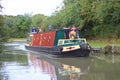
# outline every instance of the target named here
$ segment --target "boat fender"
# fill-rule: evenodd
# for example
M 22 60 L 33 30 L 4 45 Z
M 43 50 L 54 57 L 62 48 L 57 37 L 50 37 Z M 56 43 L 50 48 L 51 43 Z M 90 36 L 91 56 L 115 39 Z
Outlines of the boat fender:
M 85 49 L 87 46 L 85 43 L 79 42 L 79 46 L 83 49 Z

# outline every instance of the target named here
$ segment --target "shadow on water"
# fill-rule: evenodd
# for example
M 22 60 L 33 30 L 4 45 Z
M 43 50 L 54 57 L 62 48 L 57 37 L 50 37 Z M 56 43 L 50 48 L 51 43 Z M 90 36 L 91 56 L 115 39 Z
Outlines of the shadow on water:
M 119 73 L 120 75 L 120 55 L 108 54 L 105 55 L 101 53 L 91 53 L 91 56 L 89 57 L 79 57 L 73 58 L 71 57 L 67 58 L 57 57 L 49 55 L 43 54 L 37 52 L 29 51 L 24 49 L 24 43 L 14 42 L 16 43 L 11 43 L 7 44 L 6 43 L 7 47 L 1 55 L 0 53 L 0 80 L 119 80 L 120 78 Z

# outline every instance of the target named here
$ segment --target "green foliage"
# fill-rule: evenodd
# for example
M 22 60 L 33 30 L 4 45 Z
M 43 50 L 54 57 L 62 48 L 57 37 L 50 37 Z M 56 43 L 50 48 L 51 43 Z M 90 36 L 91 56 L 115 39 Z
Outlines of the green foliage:
M 43 26 L 47 26 L 47 21 L 48 21 L 47 17 L 40 14 L 32 16 L 28 14 L 26 14 L 24 15 L 10 16 L 4 16 L 4 25 L 1 26 L 7 29 L 7 33 L 9 37 L 14 38 L 23 38 L 27 37 L 29 32 L 31 31 L 29 30 L 33 27 L 31 26 L 36 26 L 36 28 L 40 27 L 44 30 L 47 28 Z
M 4 21 L 4 19 L 2 15 L 0 15 L 0 44 L 3 42 L 7 41 L 9 37 L 8 34 L 8 28 L 7 28 L 3 26 L 4 24 L 3 19 Z
M 52 16 L 45 16 L 41 14 L 33 15 L 33 16 L 28 14 L 24 15 L 12 16 L 4 16 L 4 22 L 2 21 L 0 21 L 0 24 L 5 24 L 0 26 L 3 26 L 1 27 L 0 28 L 6 29 L 6 30 L 2 32 L 0 31 L 1 34 L 3 35 L 7 34 L 6 35 L 13 38 L 22 38 L 27 36 L 27 34 L 32 26 L 41 27 L 43 31 L 47 31 L 48 30 L 48 26 L 50 25 L 54 28 L 52 29 L 60 29 L 64 27 L 70 27 L 74 24 L 77 28 L 81 29 L 83 36 L 87 38 L 99 38 L 97 37 L 104 38 L 120 38 L 120 1 L 118 0 L 64 0 L 63 3 L 64 4 L 60 10 L 58 11 L 56 10 Z M 0 20 L 3 20 L 3 16 Z M 6 31 L 8 32 L 5 32 Z
M 8 33 L 10 37 L 15 38 L 22 38 L 26 37 L 31 25 L 31 19 L 28 15 L 22 16 L 23 15 L 20 15 L 16 16 L 4 16 L 5 20 L 4 21 L 4 25 L 3 26 L 7 28 L 9 30 Z
M 64 23 L 64 26 L 69 26 L 73 24 L 79 28 L 80 28 L 85 38 L 86 37 L 98 37 L 105 38 L 103 37 L 110 38 L 108 37 L 115 38 L 120 38 L 120 28 L 119 30 L 120 26 L 119 27 L 120 23 L 120 14 L 119 16 L 120 10 L 120 1 L 116 0 L 64 0 L 64 6 L 61 11 L 56 13 L 57 19 L 62 19 L 60 27 L 61 25 L 62 27 Z M 116 33 L 113 33 L 114 32 Z
M 19 15 L 15 17 L 15 27 L 14 25 L 15 29 L 12 33 L 16 33 L 13 35 L 13 37 L 18 38 L 22 38 L 26 37 L 31 25 L 31 19 L 29 15 L 23 15 L 25 16 Z
M 36 27 L 36 28 L 40 27 L 44 30 L 46 30 L 46 26 L 48 26 L 47 21 L 48 19 L 49 18 L 41 14 L 37 14 L 37 15 L 32 16 L 31 20 L 32 18 L 32 24 L 31 25 Z

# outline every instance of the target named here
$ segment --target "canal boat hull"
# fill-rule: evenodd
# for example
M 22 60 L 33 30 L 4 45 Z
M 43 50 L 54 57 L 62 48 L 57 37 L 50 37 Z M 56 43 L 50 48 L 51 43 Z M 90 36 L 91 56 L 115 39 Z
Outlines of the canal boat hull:
M 81 49 L 81 48 L 74 50 L 62 52 L 62 47 L 61 46 L 51 47 L 47 47 L 33 46 L 29 46 L 25 45 L 25 48 L 29 50 L 40 52 L 43 52 L 45 54 L 50 54 L 63 57 L 69 56 L 70 58 L 70 56 L 75 57 L 88 57 L 90 53 L 90 50 L 88 49 Z

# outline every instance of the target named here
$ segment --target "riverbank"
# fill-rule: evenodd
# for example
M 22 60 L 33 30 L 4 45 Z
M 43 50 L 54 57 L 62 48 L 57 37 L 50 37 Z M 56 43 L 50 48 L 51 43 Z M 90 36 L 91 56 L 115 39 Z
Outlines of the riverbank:
M 8 40 L 8 42 L 12 42 L 21 41 L 19 42 L 23 41 L 26 41 L 26 38 L 12 38 Z
M 97 47 L 102 48 L 109 45 L 110 46 L 119 46 L 120 48 L 120 39 L 97 39 L 93 40 L 87 40 L 87 41 L 90 45 L 92 47 Z
M 109 45 L 112 46 L 119 46 L 120 48 L 120 39 L 97 39 L 93 40 L 87 40 L 87 41 L 90 45 L 91 47 L 95 47 L 102 48 Z M 26 38 L 12 38 L 8 40 L 8 42 L 12 42 L 21 41 L 26 41 Z

